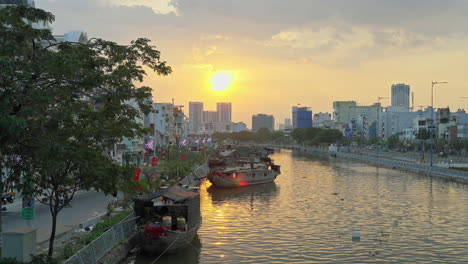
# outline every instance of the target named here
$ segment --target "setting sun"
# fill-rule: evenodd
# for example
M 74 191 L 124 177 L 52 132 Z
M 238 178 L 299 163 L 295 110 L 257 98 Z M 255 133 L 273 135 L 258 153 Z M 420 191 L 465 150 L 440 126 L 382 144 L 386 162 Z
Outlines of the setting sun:
M 227 71 L 219 71 L 214 74 L 211 79 L 212 89 L 215 91 L 220 91 L 225 90 L 230 87 L 231 84 L 234 78 L 233 77 L 232 73 Z

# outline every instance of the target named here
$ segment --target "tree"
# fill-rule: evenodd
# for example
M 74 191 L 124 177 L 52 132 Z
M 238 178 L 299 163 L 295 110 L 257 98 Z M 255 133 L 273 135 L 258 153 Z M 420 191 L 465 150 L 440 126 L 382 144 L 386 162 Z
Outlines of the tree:
M 388 147 L 391 149 L 393 149 L 399 146 L 400 142 L 398 135 L 393 135 L 388 138 Z
M 14 164 L 7 164 L 11 170 L 9 181 L 25 194 L 38 197 L 44 195 L 49 198 L 45 203 L 49 206 L 52 217 L 52 232 L 50 238 L 48 255 L 52 257 L 57 216 L 65 204 L 60 202 L 62 196 L 71 201 L 77 189 L 95 189 L 110 193 L 115 191 L 120 179 L 132 176 L 127 168 L 122 167 L 103 154 L 110 146 L 121 141 L 123 137 L 142 136 L 146 131 L 135 119 L 151 111 L 151 88 L 134 84 L 143 81 L 147 68 L 161 75 L 169 75 L 172 70 L 165 62 L 160 60 L 160 52 L 145 38 L 138 39 L 125 46 L 100 39 L 93 39 L 86 44 L 68 43 L 55 43 L 48 29 L 34 29 L 29 22 L 34 23 L 42 21 L 53 22 L 53 15 L 42 10 L 21 6 L 11 6 L 0 10 L 0 41 L 2 48 L 0 52 L 0 88 L 1 98 L 0 135 L 2 160 L 15 160 Z
M 416 138 L 422 140 L 426 140 L 430 138 L 430 131 L 428 129 L 422 128 L 423 129 L 419 129 L 416 135 Z

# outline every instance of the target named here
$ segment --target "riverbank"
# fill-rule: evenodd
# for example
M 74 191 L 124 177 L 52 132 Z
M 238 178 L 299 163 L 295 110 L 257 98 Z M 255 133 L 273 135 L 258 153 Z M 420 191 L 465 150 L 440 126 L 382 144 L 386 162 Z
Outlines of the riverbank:
M 425 175 L 437 177 L 465 184 L 468 184 L 468 172 L 464 171 L 430 166 L 425 164 L 420 164 L 413 162 L 408 162 L 392 160 L 364 155 L 339 151 L 337 151 L 332 153 L 334 158 L 344 158 L 391 168 L 403 170 Z M 270 147 L 290 149 L 306 153 L 316 153 L 322 155 L 330 156 L 330 152 L 326 149 L 305 146 L 291 145 L 268 145 Z

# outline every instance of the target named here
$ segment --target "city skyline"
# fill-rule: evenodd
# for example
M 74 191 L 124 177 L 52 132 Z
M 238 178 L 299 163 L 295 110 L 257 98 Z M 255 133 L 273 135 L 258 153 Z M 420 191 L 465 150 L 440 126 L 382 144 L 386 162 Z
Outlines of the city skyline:
M 78 29 L 87 32 L 89 37 L 101 37 L 125 44 L 137 37 L 149 37 L 162 53 L 162 58 L 173 67 L 174 73 L 166 78 L 159 78 L 154 74 L 149 74 L 146 84 L 152 87 L 156 102 L 168 102 L 174 97 L 179 104 L 187 106 L 189 101 L 204 101 L 207 108 L 213 109 L 217 102 L 229 101 L 236 105 L 232 120 L 249 122 L 252 113 L 270 113 L 279 121 L 290 116 L 290 107 L 298 104 L 310 106 L 314 112 L 332 112 L 332 101 L 354 100 L 364 105 L 374 104 L 379 96 L 390 97 L 390 85 L 398 83 L 408 83 L 415 95 L 415 105 L 430 106 L 431 81 L 446 81 L 450 83 L 434 88 L 434 104 L 436 108 L 449 106 L 453 109 L 467 108 L 468 101 L 459 97 L 468 96 L 468 80 L 463 70 L 468 67 L 468 52 L 465 47 L 468 42 L 468 20 L 463 11 L 468 9 L 468 3 L 457 1 L 432 2 L 421 5 L 403 2 L 378 1 L 371 5 L 365 0 L 354 2 L 335 0 L 325 4 L 321 1 L 297 1 L 287 4 L 282 1 L 255 1 L 231 3 L 193 0 L 187 1 L 107 1 L 36 0 L 36 6 L 54 13 L 57 21 L 51 25 L 55 34 L 62 34 L 71 29 Z M 214 84 L 212 79 L 220 72 L 226 73 Z M 230 85 L 226 90 L 213 91 Z

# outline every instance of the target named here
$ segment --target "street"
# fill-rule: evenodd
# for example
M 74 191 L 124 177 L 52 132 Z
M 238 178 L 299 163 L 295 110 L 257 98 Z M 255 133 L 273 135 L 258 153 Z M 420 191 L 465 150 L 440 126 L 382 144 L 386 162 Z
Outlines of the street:
M 102 193 L 93 191 L 78 191 L 71 203 L 72 207 L 66 207 L 61 210 L 58 215 L 56 234 L 58 235 L 75 228 L 81 223 L 107 211 L 107 204 L 115 198 L 110 195 L 106 196 Z M 32 228 L 37 228 L 37 242 L 39 243 L 49 239 L 51 233 L 52 219 L 49 207 L 36 201 L 35 204 L 35 219 L 30 222 Z M 4 232 L 20 227 L 28 225 L 28 220 L 21 220 L 21 211 L 22 203 L 21 198 L 16 198 L 14 203 L 6 205 L 7 211 L 3 212 L 3 228 Z

